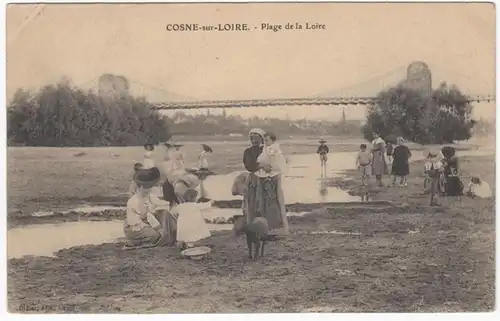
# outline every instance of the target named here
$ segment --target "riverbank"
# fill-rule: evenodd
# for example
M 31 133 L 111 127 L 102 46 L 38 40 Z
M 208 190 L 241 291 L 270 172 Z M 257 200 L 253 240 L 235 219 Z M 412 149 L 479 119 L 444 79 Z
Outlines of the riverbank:
M 192 261 L 182 258 L 176 249 L 158 248 L 123 252 L 119 243 L 76 247 L 59 251 L 56 257 L 29 257 L 8 260 L 8 305 L 11 312 L 29 308 L 43 312 L 127 313 L 221 312 L 299 312 L 307 309 L 340 312 L 426 312 L 491 311 L 494 307 L 494 200 L 476 200 L 466 199 L 444 202 L 440 210 L 428 210 L 425 197 L 408 197 L 408 206 L 373 209 L 369 207 L 348 210 L 340 208 L 316 210 L 306 216 L 290 217 L 290 240 L 267 244 L 265 257 L 258 262 L 248 262 L 243 238 L 234 242 L 227 231 L 216 232 L 202 243 L 212 247 L 212 253 L 203 261 Z M 465 176 L 475 173 L 487 179 L 494 176 L 494 156 L 488 157 L 464 157 L 461 168 Z M 418 195 L 417 176 L 412 175 L 408 189 L 384 190 L 375 197 L 398 199 L 405 193 Z M 411 165 L 415 174 L 422 166 L 417 162 Z
M 81 206 L 105 205 L 112 206 L 124 206 L 125 195 L 131 181 L 133 163 L 142 162 L 144 150 L 140 147 L 67 148 L 29 147 L 8 147 L 7 152 L 7 175 L 8 217 L 26 216 L 38 211 L 59 212 Z M 219 141 L 209 142 L 215 152 L 210 157 L 210 167 L 216 174 L 225 174 L 235 171 L 243 170 L 242 155 L 249 142 L 243 141 Z M 315 154 L 317 146 L 317 140 L 297 137 L 293 140 L 280 140 L 281 147 L 287 156 L 307 154 Z M 337 137 L 327 139 L 332 153 L 352 152 L 356 151 L 363 139 L 346 139 Z M 186 165 L 195 167 L 200 150 L 200 142 L 184 142 L 183 150 L 186 156 Z M 455 146 L 459 149 L 464 150 L 477 148 L 477 144 L 463 144 Z M 411 144 L 412 150 L 423 150 L 423 146 Z

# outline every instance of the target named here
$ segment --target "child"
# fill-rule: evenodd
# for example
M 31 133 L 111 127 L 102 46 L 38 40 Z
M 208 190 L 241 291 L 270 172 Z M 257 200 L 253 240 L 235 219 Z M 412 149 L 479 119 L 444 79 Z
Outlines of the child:
M 179 170 L 183 170 L 185 169 L 184 160 L 184 156 L 181 150 L 179 149 L 184 145 L 175 144 L 173 145 L 174 149 L 171 155 L 172 155 L 172 159 L 174 163 L 174 167 Z
M 426 161 L 424 164 L 424 172 L 426 176 L 424 183 L 424 190 L 429 191 L 431 196 L 430 201 L 430 205 L 437 205 L 435 198 L 439 191 L 439 181 L 441 174 L 443 171 L 443 165 L 442 158 L 439 152 L 433 151 L 426 151 Z
M 323 167 L 324 164 L 325 165 L 328 159 L 327 154 L 329 153 L 329 149 L 327 145 L 326 144 L 325 145 L 326 141 L 322 139 L 319 141 L 320 145 L 317 150 L 317 155 L 318 153 L 320 157 L 320 161 Z
M 256 175 L 260 177 L 274 177 L 281 173 L 285 170 L 286 165 L 286 161 L 278 143 L 276 141 L 277 139 L 275 133 L 267 132 L 264 136 L 265 145 L 262 152 L 258 157 L 257 162 L 261 165 L 271 165 L 271 171 L 267 172 L 262 169 L 256 172 Z
M 202 150 L 198 160 L 198 166 L 200 170 L 208 170 L 208 161 L 207 157 L 209 153 L 210 155 L 213 151 L 208 145 L 204 144 L 202 144 Z
M 488 198 L 492 197 L 492 192 L 490 187 L 488 183 L 475 176 L 471 178 L 468 188 L 467 195 L 468 196 L 472 198 Z
M 128 192 L 130 196 L 134 195 L 136 192 L 138 188 L 138 186 L 134 179 L 130 185 Z M 135 163 L 134 166 L 134 176 L 136 172 L 143 168 L 143 165 L 140 163 Z
M 153 159 L 154 145 L 152 144 L 148 143 L 144 145 L 144 149 L 146 150 L 144 156 L 143 169 L 147 169 L 155 167 L 154 158 Z
M 387 160 L 388 164 L 392 164 L 393 162 L 393 155 L 394 147 L 390 141 L 388 143 L 387 141 L 386 148 Z
M 361 177 L 361 185 L 366 187 L 367 183 L 366 182 L 369 178 L 371 174 L 371 168 L 372 156 L 371 152 L 367 151 L 367 145 L 365 144 L 361 144 L 360 146 L 360 150 L 357 155 L 356 160 L 356 167 L 359 169 Z

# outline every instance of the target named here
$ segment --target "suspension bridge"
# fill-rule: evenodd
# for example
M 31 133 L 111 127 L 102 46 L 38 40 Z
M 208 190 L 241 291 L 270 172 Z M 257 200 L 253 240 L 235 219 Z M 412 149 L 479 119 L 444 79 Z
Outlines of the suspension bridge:
M 132 95 L 146 97 L 152 104 L 154 109 L 161 110 L 178 110 L 208 108 L 235 108 L 256 107 L 331 106 L 338 106 L 342 107 L 360 105 L 371 105 L 375 103 L 378 92 L 401 83 L 407 79 L 408 66 L 401 66 L 382 75 L 376 76 L 362 82 L 332 91 L 308 97 L 265 99 L 219 100 L 201 100 L 191 97 L 180 95 L 160 87 L 147 85 L 143 82 L 128 78 L 129 86 L 128 90 Z M 437 77 L 434 73 L 437 68 L 433 68 L 433 82 L 438 84 L 445 80 L 448 84 L 456 84 L 466 96 L 466 100 L 471 103 L 490 102 L 496 101 L 496 96 L 492 94 L 475 94 L 460 85 L 460 79 L 466 79 L 477 84 L 477 80 L 463 74 L 448 71 L 440 73 L 442 77 Z M 87 82 L 82 86 L 94 90 L 99 91 L 98 77 Z

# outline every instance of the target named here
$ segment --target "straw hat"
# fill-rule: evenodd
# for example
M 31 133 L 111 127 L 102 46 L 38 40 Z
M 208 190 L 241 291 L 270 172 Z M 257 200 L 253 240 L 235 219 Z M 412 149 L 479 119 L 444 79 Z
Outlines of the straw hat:
M 212 153 L 213 151 L 211 147 L 205 144 L 203 144 L 201 145 L 206 152 L 208 152 Z
M 158 168 L 154 167 L 153 168 L 145 169 L 140 169 L 136 171 L 133 178 L 139 187 L 140 186 L 147 188 L 150 188 L 154 186 L 159 182 L 160 178 L 160 172 Z
M 326 139 L 325 141 L 322 137 L 319 141 L 319 143 L 326 143 Z

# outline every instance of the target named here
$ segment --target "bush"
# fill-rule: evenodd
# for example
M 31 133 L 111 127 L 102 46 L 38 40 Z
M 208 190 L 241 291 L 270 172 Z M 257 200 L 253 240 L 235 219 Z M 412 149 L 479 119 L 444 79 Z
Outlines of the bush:
M 147 142 L 156 143 L 170 139 L 170 135 L 165 117 L 151 109 L 151 105 L 144 98 L 135 98 L 129 95 L 111 98 L 102 98 L 90 91 L 86 92 L 71 86 L 68 80 L 63 80 L 56 85 L 45 86 L 35 93 L 20 89 L 16 93 L 8 106 L 7 119 L 7 138 L 9 146 L 14 145 L 37 146 L 120 146 L 141 145 Z
M 373 140 L 372 132 L 377 131 L 383 137 L 390 137 L 401 136 L 408 140 L 423 144 L 433 144 L 452 143 L 456 140 L 464 140 L 469 139 L 475 122 L 470 119 L 472 108 L 467 99 L 456 86 L 449 87 L 444 83 L 432 93 L 431 97 L 427 97 L 420 92 L 401 85 L 382 92 L 377 97 L 376 105 L 368 107 L 367 120 L 362 130 L 365 139 Z

